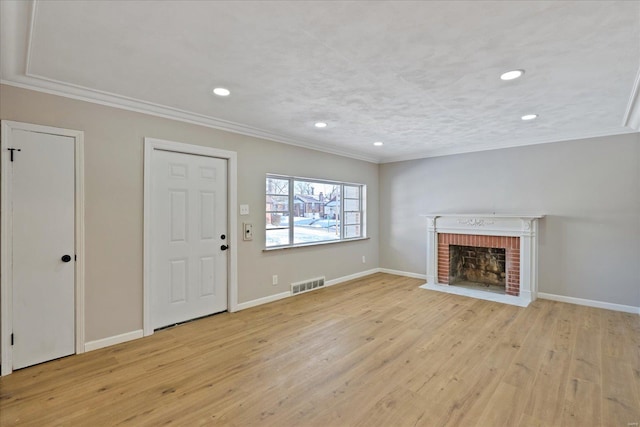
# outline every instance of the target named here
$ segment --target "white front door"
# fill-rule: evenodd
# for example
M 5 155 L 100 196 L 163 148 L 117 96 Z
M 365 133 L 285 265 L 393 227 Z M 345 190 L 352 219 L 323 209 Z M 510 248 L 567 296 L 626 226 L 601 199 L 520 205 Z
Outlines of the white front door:
M 12 304 L 13 344 L 12 349 L 13 369 L 17 369 L 75 353 L 75 171 L 74 167 L 75 141 L 72 137 L 14 129 L 10 140 L 14 161 L 8 164 L 11 177 L 11 212 L 13 237 L 10 246 L 12 254 Z
M 150 214 L 151 234 L 150 261 L 151 322 L 154 329 L 227 310 L 227 161 L 223 159 L 154 149 L 152 153 L 151 192 L 151 210 Z

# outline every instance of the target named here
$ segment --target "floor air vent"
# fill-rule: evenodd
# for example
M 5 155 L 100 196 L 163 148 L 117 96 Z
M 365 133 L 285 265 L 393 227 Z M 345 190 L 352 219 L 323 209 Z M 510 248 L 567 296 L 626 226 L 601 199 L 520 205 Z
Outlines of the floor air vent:
M 293 295 L 313 290 L 319 288 L 324 287 L 325 283 L 325 276 L 298 282 L 291 284 L 291 291 Z

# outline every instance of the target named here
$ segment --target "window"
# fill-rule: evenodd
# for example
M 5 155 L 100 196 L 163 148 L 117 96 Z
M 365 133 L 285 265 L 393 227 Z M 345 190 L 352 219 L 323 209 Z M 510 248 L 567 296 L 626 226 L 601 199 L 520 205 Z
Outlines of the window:
M 365 185 L 359 184 L 272 175 L 266 175 L 266 247 L 270 248 L 317 244 L 327 242 L 356 239 L 365 237 L 364 224 L 364 201 Z

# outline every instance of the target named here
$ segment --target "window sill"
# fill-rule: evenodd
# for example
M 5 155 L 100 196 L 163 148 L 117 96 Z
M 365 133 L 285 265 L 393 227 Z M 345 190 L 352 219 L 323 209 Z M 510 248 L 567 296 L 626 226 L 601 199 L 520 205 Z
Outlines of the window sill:
M 313 247 L 327 245 L 343 243 L 353 242 L 357 241 L 370 240 L 370 237 L 362 237 L 356 238 L 339 240 L 320 242 L 308 243 L 300 244 L 285 246 L 272 247 L 263 249 L 263 252 L 268 252 L 282 250 L 298 248 L 309 247 Z

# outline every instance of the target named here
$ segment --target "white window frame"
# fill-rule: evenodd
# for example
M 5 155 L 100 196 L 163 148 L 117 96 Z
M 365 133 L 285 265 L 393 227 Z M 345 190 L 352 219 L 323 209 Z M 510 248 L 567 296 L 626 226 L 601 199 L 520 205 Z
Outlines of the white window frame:
M 289 244 L 284 245 L 270 246 L 266 246 L 266 231 L 269 230 L 266 226 L 266 213 L 268 213 L 265 208 L 265 251 L 300 247 L 304 247 L 353 241 L 368 239 L 366 225 L 366 184 L 340 181 L 283 175 L 267 173 L 265 180 L 272 179 L 287 180 L 289 188 L 288 197 L 288 203 L 289 223 L 287 227 L 289 232 Z M 294 182 L 302 181 L 314 183 L 340 186 L 340 208 L 339 212 L 340 224 L 339 229 L 341 238 L 330 240 L 302 243 L 294 243 L 294 230 L 293 211 L 295 192 Z M 344 237 L 344 220 L 345 216 L 344 201 L 344 186 L 358 187 L 360 191 L 360 211 L 347 211 L 350 212 L 360 212 L 360 236 L 352 237 Z M 269 195 L 275 195 L 265 192 L 265 198 Z

